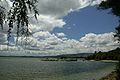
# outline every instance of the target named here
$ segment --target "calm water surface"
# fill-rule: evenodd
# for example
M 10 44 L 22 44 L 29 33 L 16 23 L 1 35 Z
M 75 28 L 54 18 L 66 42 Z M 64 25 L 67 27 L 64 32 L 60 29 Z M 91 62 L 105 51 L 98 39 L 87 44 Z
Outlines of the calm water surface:
M 82 60 L 74 62 L 58 61 L 59 62 L 55 61 L 54 62 L 46 61 L 40 61 L 40 59 L 38 58 L 16 58 L 0 57 L 0 80 L 95 80 L 93 79 L 97 80 L 102 77 L 106 75 L 115 69 L 115 64 L 111 63 L 107 63 L 92 61 L 82 61 Z

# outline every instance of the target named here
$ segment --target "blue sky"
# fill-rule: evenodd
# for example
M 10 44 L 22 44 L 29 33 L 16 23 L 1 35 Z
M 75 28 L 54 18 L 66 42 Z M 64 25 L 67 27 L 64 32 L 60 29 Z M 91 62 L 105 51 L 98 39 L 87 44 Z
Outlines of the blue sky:
M 97 6 L 90 6 L 85 8 L 84 8 L 78 11 L 73 12 L 68 14 L 68 15 L 63 18 L 66 23 L 63 28 L 56 28 L 52 31 L 55 32 L 61 32 L 65 33 L 68 38 L 78 39 L 88 33 L 94 33 L 98 34 L 110 32 L 115 32 L 115 27 L 117 27 L 118 23 L 118 19 L 117 17 L 112 15 L 111 13 L 110 15 L 110 10 L 99 10 L 98 11 Z

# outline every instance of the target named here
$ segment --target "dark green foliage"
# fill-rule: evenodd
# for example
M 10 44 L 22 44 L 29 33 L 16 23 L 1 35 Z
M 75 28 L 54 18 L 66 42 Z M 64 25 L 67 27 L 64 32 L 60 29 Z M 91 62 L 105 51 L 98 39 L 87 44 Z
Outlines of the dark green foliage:
M 87 57 L 86 58 L 86 59 L 91 60 L 91 59 L 98 60 L 119 60 L 120 58 L 120 48 L 117 48 L 117 49 L 106 52 L 98 52 L 94 54 Z

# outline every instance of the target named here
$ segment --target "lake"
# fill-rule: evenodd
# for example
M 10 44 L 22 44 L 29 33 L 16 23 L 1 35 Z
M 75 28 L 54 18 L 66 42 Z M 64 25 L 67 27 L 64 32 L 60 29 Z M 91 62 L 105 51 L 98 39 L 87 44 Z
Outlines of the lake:
M 0 80 L 97 80 L 104 76 L 108 74 L 115 69 L 115 64 L 113 63 L 107 63 L 95 61 L 85 61 L 81 60 L 77 61 L 68 61 L 70 62 L 64 61 L 41 61 L 40 58 L 31 58 L 13 57 L 0 57 Z

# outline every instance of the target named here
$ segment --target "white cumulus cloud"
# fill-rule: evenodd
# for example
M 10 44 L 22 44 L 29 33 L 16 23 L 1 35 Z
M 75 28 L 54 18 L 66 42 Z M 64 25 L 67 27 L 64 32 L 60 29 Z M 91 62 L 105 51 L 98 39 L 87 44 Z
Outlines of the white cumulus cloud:
M 60 37 L 64 37 L 67 36 L 63 33 L 57 33 L 57 36 Z
M 61 19 L 60 19 L 53 17 L 52 17 L 48 15 L 39 15 L 38 18 L 38 20 L 32 18 L 31 20 L 30 18 L 31 26 L 30 24 L 30 28 L 33 32 L 37 32 L 41 30 L 47 31 L 51 31 L 56 27 L 62 28 L 66 23 Z
M 98 51 L 99 50 L 104 51 L 108 51 L 113 49 L 119 46 L 116 44 L 118 44 L 114 39 L 114 34 L 116 33 L 111 32 L 109 33 L 97 34 L 93 33 L 89 33 L 84 36 L 85 37 L 80 38 L 80 42 L 82 42 L 86 47 L 90 48 L 94 48 L 93 52 L 94 50 Z

